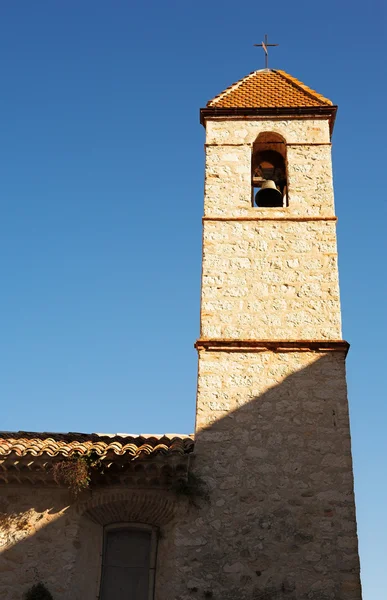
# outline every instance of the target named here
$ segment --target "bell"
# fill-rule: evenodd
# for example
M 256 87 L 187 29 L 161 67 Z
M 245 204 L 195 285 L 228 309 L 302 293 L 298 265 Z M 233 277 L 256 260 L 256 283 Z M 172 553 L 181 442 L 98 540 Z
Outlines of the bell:
M 263 182 L 261 188 L 256 194 L 255 198 L 255 202 L 258 207 L 283 207 L 283 198 L 281 192 L 277 189 L 274 180 L 267 180 Z

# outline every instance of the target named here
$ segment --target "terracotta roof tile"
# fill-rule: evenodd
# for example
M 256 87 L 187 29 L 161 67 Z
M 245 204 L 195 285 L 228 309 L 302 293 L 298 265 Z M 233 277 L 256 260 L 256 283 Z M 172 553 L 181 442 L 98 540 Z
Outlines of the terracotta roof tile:
M 251 73 L 229 87 L 207 103 L 207 107 L 222 108 L 290 108 L 332 106 L 332 102 L 282 70 L 270 70 L 263 69 Z
M 0 460 L 9 457 L 23 457 L 29 455 L 33 457 L 43 456 L 50 457 L 62 456 L 69 457 L 75 454 L 84 455 L 94 451 L 101 459 L 107 456 L 124 456 L 135 458 L 142 456 L 154 456 L 160 454 L 167 455 L 178 454 L 182 455 L 192 453 L 194 445 L 193 436 L 174 434 L 152 435 L 110 434 L 94 434 L 72 433 L 60 434 L 56 433 L 0 432 Z

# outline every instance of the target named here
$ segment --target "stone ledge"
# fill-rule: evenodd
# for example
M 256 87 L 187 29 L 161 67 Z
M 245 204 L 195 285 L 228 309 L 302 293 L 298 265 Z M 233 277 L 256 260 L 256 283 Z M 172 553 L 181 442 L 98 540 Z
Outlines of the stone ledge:
M 235 352 L 274 352 L 278 353 L 287 352 L 344 352 L 346 357 L 350 346 L 348 342 L 344 340 L 255 340 L 249 339 L 245 340 L 229 339 L 213 339 L 203 338 L 197 340 L 194 345 L 197 350 Z
M 332 135 L 337 109 L 337 105 L 332 105 L 328 106 L 316 106 L 295 108 L 295 107 L 239 108 L 235 108 L 229 107 L 225 108 L 213 107 L 200 108 L 200 122 L 205 128 L 208 120 L 245 120 L 247 116 L 252 120 L 264 120 L 268 117 L 270 120 L 299 119 L 329 119 L 330 133 Z
M 287 147 L 298 146 L 332 146 L 332 142 L 283 142 Z M 251 142 L 231 143 L 225 142 L 223 143 L 213 142 L 211 143 L 204 143 L 204 147 L 218 146 L 223 147 L 232 147 L 247 146 L 251 147 Z
M 241 216 L 230 216 L 226 217 L 220 216 L 203 216 L 201 221 L 271 221 L 293 221 L 297 222 L 318 221 L 333 221 L 335 222 L 339 219 L 335 216 L 289 216 L 285 214 L 284 215 L 272 216 L 261 215 Z

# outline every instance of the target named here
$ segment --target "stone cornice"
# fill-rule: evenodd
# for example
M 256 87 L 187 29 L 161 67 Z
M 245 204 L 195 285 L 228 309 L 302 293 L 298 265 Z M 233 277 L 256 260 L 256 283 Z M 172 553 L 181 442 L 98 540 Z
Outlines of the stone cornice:
M 325 146 L 332 146 L 332 142 L 286 142 L 286 147 L 294 147 L 294 146 L 298 147 Z M 251 142 L 237 143 L 222 142 L 220 143 L 213 142 L 211 143 L 205 143 L 203 147 L 242 147 L 246 146 L 250 147 L 252 146 Z
M 273 119 L 311 119 L 316 118 L 325 119 L 329 119 L 330 129 L 331 135 L 332 133 L 337 111 L 337 105 L 332 105 L 328 106 L 290 107 L 245 108 L 219 107 L 213 106 L 200 109 L 200 122 L 205 127 L 207 119 L 224 119 L 228 120 L 237 119 Z
M 229 216 L 225 217 L 221 216 L 203 216 L 202 219 L 203 222 L 208 221 L 289 221 L 298 222 L 321 221 L 331 221 L 335 222 L 338 220 L 336 216 L 289 216 L 285 215 L 271 216 L 262 215 L 240 216 Z
M 126 456 L 101 461 L 101 468 L 92 470 L 90 474 L 92 487 L 96 485 L 104 487 L 111 485 L 122 485 L 135 487 L 156 488 L 168 487 L 172 482 L 185 477 L 189 463 L 189 454 L 183 455 L 168 455 L 131 460 Z M 54 473 L 54 465 L 59 462 L 68 461 L 66 457 L 37 456 L 19 457 L 12 454 L 4 458 L 0 458 L 0 484 L 22 484 L 52 486 L 62 485 L 55 480 Z
M 241 352 L 274 352 L 278 353 L 289 352 L 316 352 L 320 353 L 333 352 L 344 352 L 346 356 L 350 346 L 348 342 L 344 340 L 260 340 L 215 339 L 201 338 L 196 341 L 194 346 L 198 351 L 202 350 L 206 351 Z

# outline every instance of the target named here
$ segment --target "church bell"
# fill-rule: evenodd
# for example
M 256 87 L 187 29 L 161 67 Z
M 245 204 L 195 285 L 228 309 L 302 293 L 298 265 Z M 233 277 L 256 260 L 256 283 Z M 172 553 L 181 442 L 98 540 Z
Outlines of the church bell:
M 267 180 L 263 182 L 261 188 L 255 195 L 255 202 L 258 207 L 283 207 L 283 197 L 281 193 L 277 188 L 273 180 Z

